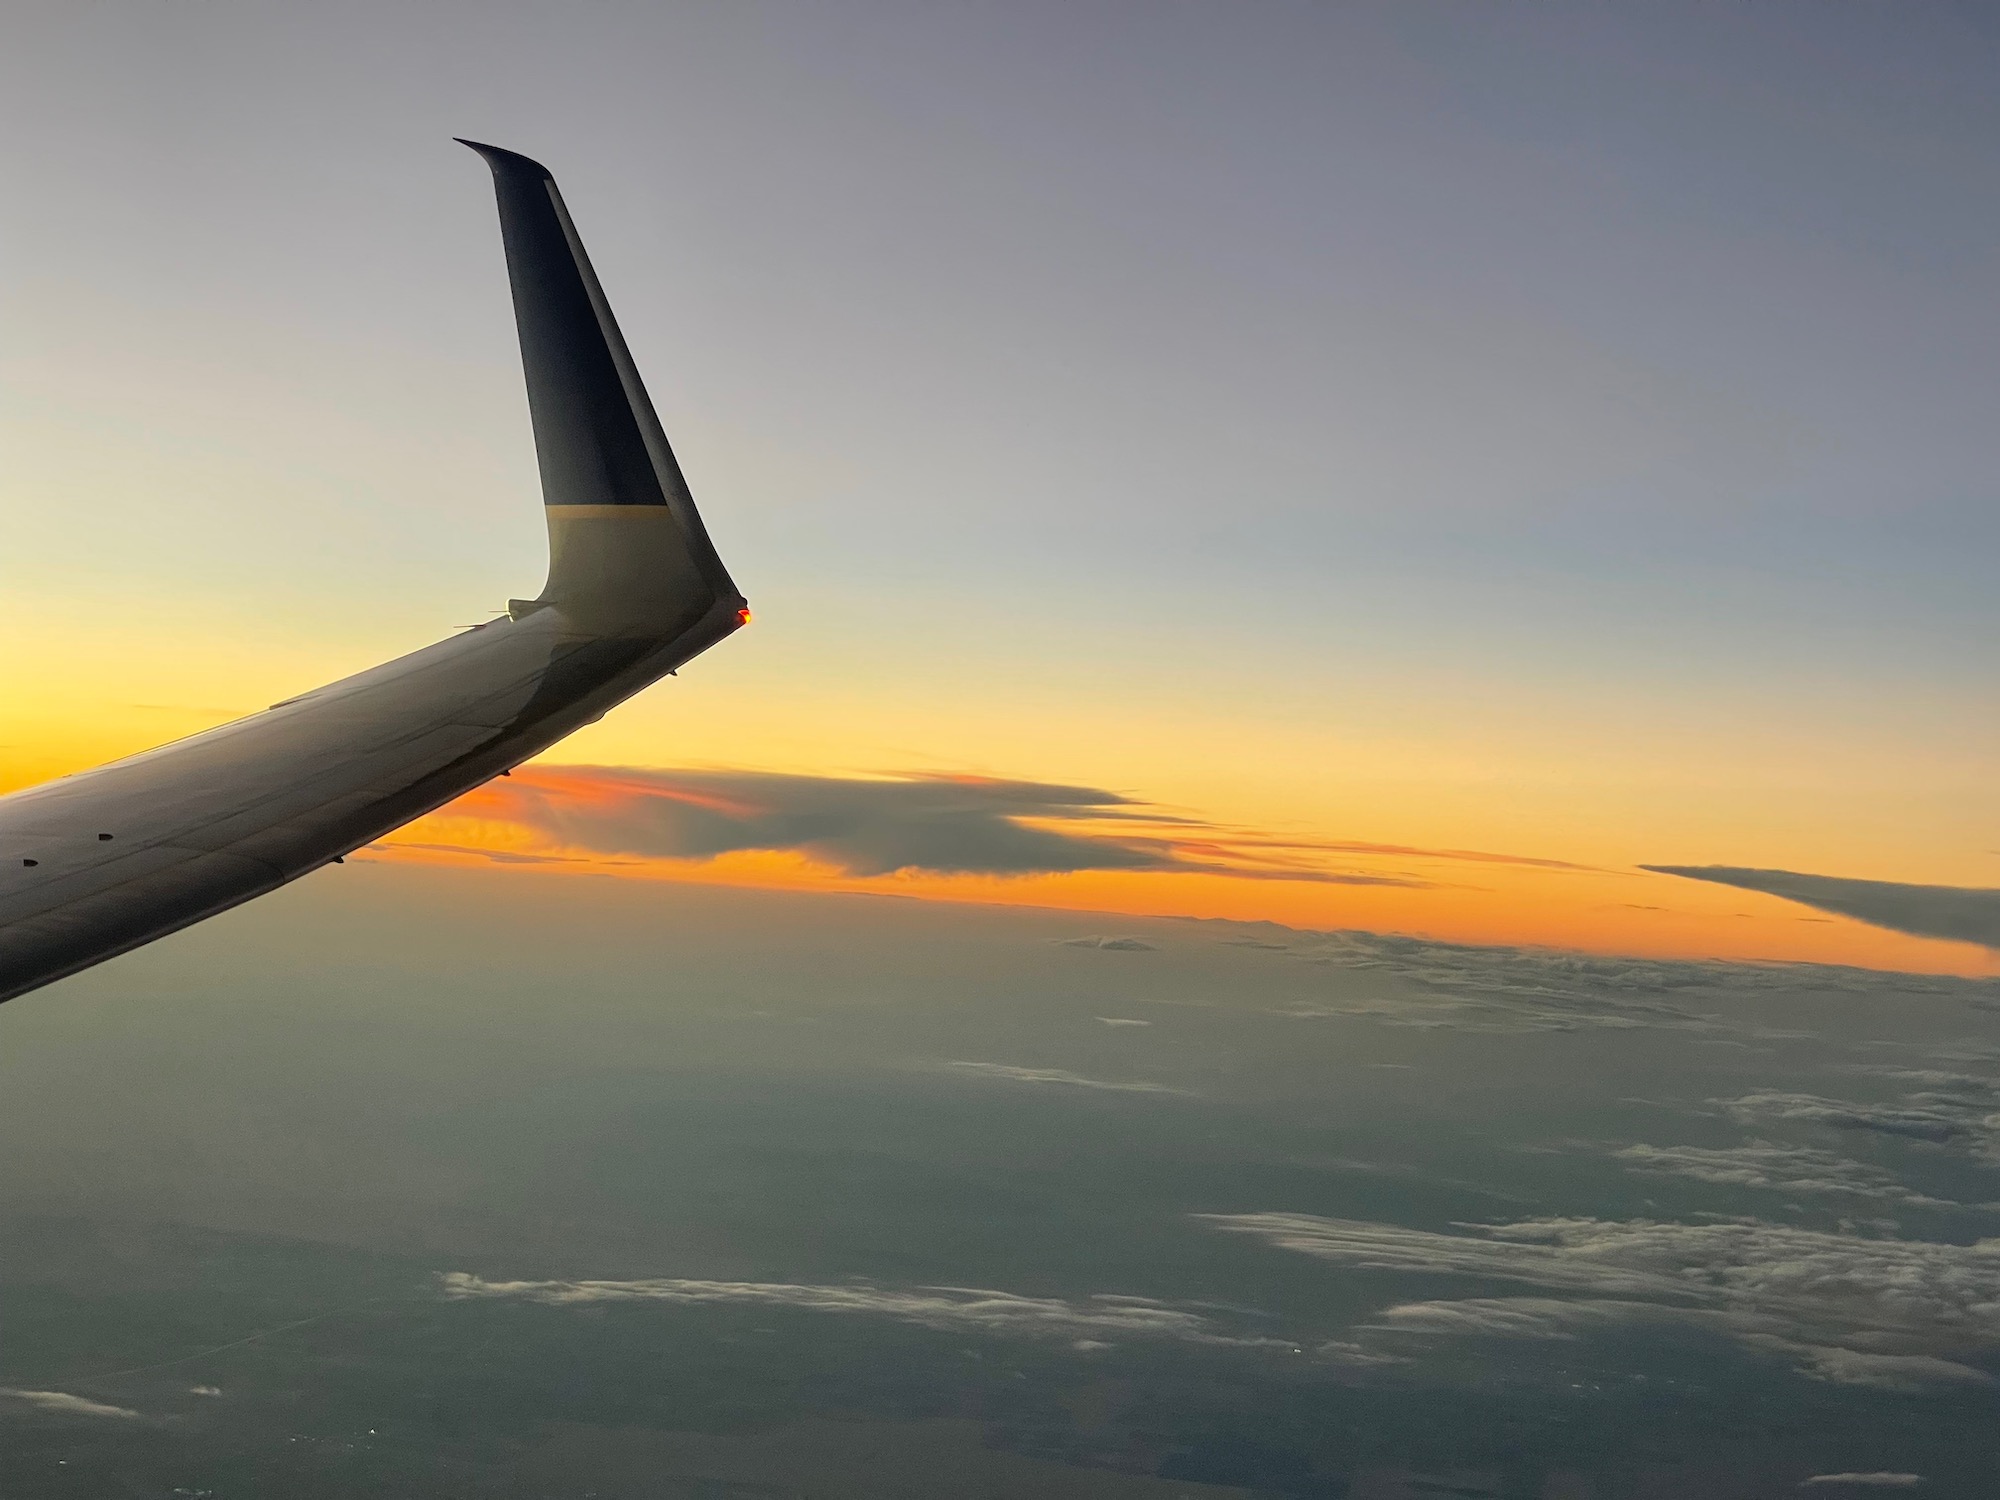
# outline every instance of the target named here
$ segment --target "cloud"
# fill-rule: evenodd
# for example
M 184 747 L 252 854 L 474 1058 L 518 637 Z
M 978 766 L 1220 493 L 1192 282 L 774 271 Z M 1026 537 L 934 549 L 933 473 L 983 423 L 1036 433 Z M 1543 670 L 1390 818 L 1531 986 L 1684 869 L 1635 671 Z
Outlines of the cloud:
M 1366 1369 L 1414 1363 L 1408 1356 L 1383 1352 L 1352 1341 L 1333 1340 L 1320 1343 L 1313 1350 L 1314 1355 L 1324 1362 L 1356 1369 Z
M 1889 1170 L 1817 1149 L 1754 1141 L 1740 1146 L 1721 1148 L 1635 1144 L 1614 1153 L 1630 1170 L 1649 1175 L 1678 1177 L 1725 1186 L 1747 1187 L 1789 1194 L 1847 1195 L 1923 1207 L 1946 1207 L 1954 1205 L 1904 1187 Z
M 792 851 L 851 876 L 872 877 L 912 870 L 936 874 L 1022 875 L 1111 870 L 1199 873 L 1242 879 L 1424 889 L 1436 882 L 1407 872 L 1355 867 L 1356 860 L 1520 865 L 1557 872 L 1584 869 L 1566 862 L 1492 852 L 1283 837 L 1184 816 L 1115 791 L 1092 787 L 965 775 L 837 777 L 719 769 L 654 769 L 532 765 L 454 802 L 447 814 L 514 826 L 534 841 L 530 858 L 580 854 L 700 860 L 746 851 Z
M 1589 1332 L 1651 1325 L 1692 1327 L 1730 1336 L 1747 1348 L 1784 1357 L 1808 1377 L 1829 1383 L 1910 1392 L 1946 1385 L 1990 1385 L 1987 1374 L 1964 1364 L 1927 1355 L 1884 1354 L 1801 1340 L 1786 1333 L 1782 1321 L 1751 1312 L 1609 1300 L 1565 1300 L 1529 1298 L 1493 1298 L 1404 1304 L 1384 1310 L 1364 1331 L 1416 1337 L 1476 1337 L 1539 1340 L 1574 1340 Z
M 1839 1100 L 1811 1094 L 1767 1091 L 1712 1101 L 1738 1121 L 1748 1124 L 1778 1121 L 1816 1124 L 1838 1129 L 1865 1131 L 1960 1150 L 1989 1161 L 2000 1162 L 2000 1085 L 1968 1077 L 1954 1090 L 1921 1089 L 1893 1102 Z
M 0 1397 L 24 1404 L 38 1411 L 59 1415 L 128 1420 L 143 1420 L 142 1414 L 130 1409 L 97 1401 L 78 1395 L 58 1391 L 0 1388 Z
M 448 1272 L 439 1277 L 444 1296 L 458 1300 L 480 1298 L 525 1301 L 560 1307 L 629 1303 L 782 1307 L 823 1314 L 879 1316 L 941 1330 L 1020 1338 L 1107 1341 L 1117 1339 L 1168 1339 L 1201 1344 L 1292 1349 L 1290 1342 L 1264 1337 L 1239 1337 L 1217 1328 L 1210 1316 L 1147 1298 L 1104 1293 L 1082 1300 L 1027 1297 L 997 1290 L 948 1287 L 885 1288 L 862 1283 L 827 1285 L 670 1279 L 555 1281 L 490 1281 L 466 1272 Z
M 1523 948 L 1460 945 L 1384 933 L 1299 933 L 1291 943 L 1233 938 L 1232 944 L 1287 953 L 1300 961 L 1345 969 L 1383 969 L 1405 983 L 1406 993 L 1354 999 L 1342 997 L 1296 1014 L 1360 1016 L 1395 1026 L 1497 1033 L 1653 1028 L 1688 1030 L 1725 1029 L 1714 1016 L 1674 1003 L 1670 996 L 1724 979 L 1724 966 L 1711 966 Z
M 1801 1482 L 1800 1487 L 1834 1485 L 1842 1485 L 1908 1488 L 1924 1483 L 1924 1476 L 1912 1473 L 1878 1471 L 1880 1472 L 1849 1472 L 1814 1475 Z
M 1504 1034 L 1552 1031 L 1649 1028 L 1720 1034 L 1759 1042 L 1799 1036 L 1729 1018 L 1738 997 L 1770 992 L 1951 996 L 1979 1006 L 1995 993 L 1992 982 L 1808 964 L 1757 964 L 1603 956 L 1549 949 L 1455 944 L 1424 938 L 1354 931 L 1308 932 L 1260 924 L 1260 936 L 1234 935 L 1218 939 L 1226 945 L 1285 954 L 1300 962 L 1351 971 L 1378 969 L 1400 981 L 1400 989 L 1357 997 L 1349 984 L 1325 1000 L 1286 1011 L 1301 1017 L 1359 1017 L 1394 1026 Z
M 471 856 L 502 864 L 560 864 L 581 862 L 580 857 L 555 854 L 542 854 L 455 844 L 403 841 L 379 842 L 366 846 L 369 851 L 415 850 Z
M 1566 1255 L 1554 1246 L 1474 1235 L 1448 1234 L 1369 1221 L 1323 1218 L 1315 1215 L 1268 1212 L 1233 1215 L 1196 1215 L 1221 1231 L 1250 1235 L 1278 1247 L 1359 1269 L 1451 1275 L 1523 1282 L 1545 1287 L 1611 1295 L 1654 1296 L 1689 1295 L 1671 1279 L 1646 1266 L 1628 1267 L 1601 1258 Z
M 1879 1354 L 1837 1346 L 1813 1345 L 1771 1335 L 1745 1335 L 1742 1342 L 1795 1360 L 1802 1373 L 1825 1382 L 1915 1394 L 1939 1386 L 1956 1385 L 1986 1387 L 1994 1383 L 1992 1376 L 1982 1370 L 1955 1361 L 1924 1355 Z
M 1099 1023 L 1108 1027 L 1119 1028 L 1150 1027 L 1153 1023 L 1149 1020 L 1134 1018 L 1099 1016 L 1095 1018 Z
M 1957 1357 L 2000 1349 L 2000 1239 L 1970 1245 L 1855 1236 L 1745 1220 L 1695 1224 L 1550 1217 L 1505 1224 L 1469 1225 L 1450 1233 L 1292 1213 L 1197 1215 L 1216 1228 L 1350 1268 L 1520 1283 L 1576 1297 L 1479 1298 L 1405 1304 L 1383 1311 L 1368 1328 L 1401 1334 L 1560 1338 L 1619 1323 L 1680 1323 L 1721 1332 L 1748 1348 L 1781 1355 L 1813 1379 L 1883 1388 L 1915 1389 L 1942 1383 L 1988 1384 L 1992 1377 Z
M 1599 867 L 1552 859 L 1471 850 L 1437 849 L 1398 845 L 1347 841 L 1339 842 L 1330 841 L 1310 846 L 1332 852 L 1413 858 L 1427 860 L 1501 864 L 1559 871 L 1602 873 Z
M 1059 945 L 1107 951 L 1129 952 L 1156 951 L 1155 945 L 1133 937 L 1107 936 L 1085 936 L 1061 940 Z
M 1992 1383 L 1986 1372 L 1958 1362 L 1927 1355 L 1887 1354 L 1803 1340 L 1788 1333 L 1782 1321 L 1752 1312 L 1610 1300 L 1564 1300 L 1529 1298 L 1493 1298 L 1403 1304 L 1385 1310 L 1361 1332 L 1421 1339 L 1427 1337 L 1502 1338 L 1516 1340 L 1575 1340 L 1589 1333 L 1621 1328 L 1683 1326 L 1728 1336 L 1751 1351 L 1772 1354 L 1789 1361 L 1802 1375 L 1828 1383 L 1914 1393 L 1944 1385 L 1986 1386 Z
M 1941 1144 L 1966 1134 L 1970 1124 L 1954 1113 L 1922 1106 L 1842 1101 L 1814 1095 L 1770 1091 L 1717 1101 L 1734 1117 L 1745 1122 L 1760 1120 L 1804 1121 L 1842 1128 L 1864 1130 Z
M 1493 1298 L 1420 1302 L 1393 1306 L 1378 1314 L 1371 1328 L 1412 1335 L 1477 1336 L 1570 1341 L 1582 1331 L 1668 1317 L 1673 1310 L 1639 1302 L 1608 1300 L 1564 1300 L 1529 1298 Z
M 951 1061 L 945 1065 L 954 1070 L 1017 1082 L 1120 1092 L 1179 1094 L 1187 1092 L 1162 1084 L 1139 1081 L 1111 1081 L 1096 1079 L 1061 1069 L 1033 1068 L 978 1061 Z
M 1975 943 L 2000 951 L 2000 890 L 1911 884 L 1828 877 L 1794 872 L 1721 866 L 1644 865 L 1645 870 L 1756 891 L 1911 936 Z
M 562 848 L 648 857 L 703 859 L 738 851 L 796 850 L 855 876 L 915 869 L 941 873 L 1009 874 L 1174 867 L 1180 862 L 1166 839 L 1040 825 L 1126 822 L 1136 806 L 1121 794 L 1084 787 L 970 777 L 844 778 L 720 770 L 650 770 L 571 766 L 525 769 L 476 793 L 478 812 L 526 826 Z

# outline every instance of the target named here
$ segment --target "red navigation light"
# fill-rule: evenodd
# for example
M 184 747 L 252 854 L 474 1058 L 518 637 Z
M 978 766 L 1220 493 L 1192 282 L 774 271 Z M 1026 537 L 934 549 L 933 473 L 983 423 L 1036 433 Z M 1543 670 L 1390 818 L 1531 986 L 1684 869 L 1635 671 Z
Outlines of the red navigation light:
M 749 608 L 745 606 L 738 609 L 736 617 L 738 626 L 747 625 L 751 620 L 752 616 Z

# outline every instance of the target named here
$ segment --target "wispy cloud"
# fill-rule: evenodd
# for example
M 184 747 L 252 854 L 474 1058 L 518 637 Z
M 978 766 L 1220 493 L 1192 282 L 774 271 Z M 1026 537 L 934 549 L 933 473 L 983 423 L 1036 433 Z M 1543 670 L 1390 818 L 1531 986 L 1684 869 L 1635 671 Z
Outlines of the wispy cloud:
M 1889 1170 L 1814 1148 L 1753 1141 L 1739 1146 L 1715 1148 L 1634 1144 L 1613 1153 L 1632 1171 L 1649 1175 L 1679 1177 L 1717 1185 L 1753 1188 L 1786 1194 L 1841 1195 L 1923 1207 L 1949 1207 L 1953 1204 L 1903 1186 Z
M 990 1062 L 954 1060 L 945 1065 L 952 1070 L 1019 1083 L 1122 1092 L 1177 1094 L 1187 1092 L 1163 1084 L 1141 1081 L 1113 1081 L 1092 1078 L 1062 1069 L 1025 1067 Z
M 1527 1226 L 1498 1226 L 1464 1234 L 1449 1234 L 1376 1222 L 1277 1212 L 1197 1216 L 1222 1231 L 1256 1237 L 1273 1246 L 1358 1269 L 1439 1274 L 1512 1281 L 1608 1296 L 1688 1296 L 1690 1292 L 1643 1258 L 1586 1256 L 1569 1253 L 1559 1244 L 1538 1242 L 1525 1232 L 1540 1225 L 1593 1224 L 1597 1221 L 1530 1221 Z
M 820 1314 L 883 1317 L 937 1329 L 1019 1338 L 1105 1341 L 1120 1339 L 1168 1339 L 1201 1344 L 1292 1348 L 1286 1340 L 1239 1336 L 1218 1327 L 1210 1315 L 1144 1297 L 1102 1294 L 1079 1300 L 1029 1297 L 990 1289 L 943 1287 L 888 1288 L 862 1283 L 836 1285 L 665 1279 L 554 1281 L 491 1281 L 466 1272 L 449 1272 L 439 1279 L 444 1296 L 455 1299 L 508 1299 L 561 1307 L 629 1303 L 782 1307 Z
M 1555 1340 L 1574 1340 L 1581 1332 L 1671 1318 L 1677 1310 L 1643 1302 L 1597 1299 L 1569 1300 L 1519 1297 L 1430 1301 L 1395 1305 L 1376 1315 L 1369 1327 L 1401 1334 Z
M 1754 1221 L 1699 1223 L 1542 1218 L 1508 1224 L 1468 1225 L 1455 1234 L 1287 1212 L 1200 1216 L 1215 1227 L 1346 1267 L 1519 1283 L 1576 1297 L 1480 1298 L 1405 1304 L 1378 1314 L 1371 1328 L 1404 1334 L 1568 1338 L 1586 1329 L 1636 1322 L 1683 1323 L 1725 1333 L 1746 1347 L 1782 1356 L 1811 1377 L 1842 1383 L 1906 1389 L 1941 1383 L 1988 1383 L 1991 1377 L 1961 1358 L 2000 1347 L 2000 1239 L 1967 1245 L 1838 1234 Z
M 2000 951 L 2000 890 L 1911 884 L 1830 877 L 1786 871 L 1720 866 L 1645 865 L 1645 870 L 1760 892 L 1907 935 L 1974 943 Z
M 2000 1163 L 2000 1084 L 1961 1075 L 1945 1075 L 1959 1080 L 1951 1086 L 1922 1088 L 1890 1101 L 1850 1101 L 1803 1093 L 1766 1091 L 1712 1101 L 1735 1119 L 1749 1125 L 1770 1122 L 1806 1123 L 1844 1130 L 1863 1131 L 1959 1150 L 1991 1162 Z M 1938 1077 L 1928 1073 L 1890 1072 L 1889 1077 Z
M 126 1420 L 143 1420 L 143 1413 L 62 1391 L 0 1388 L 0 1397 L 44 1413 L 55 1415 Z
M 1942 1109 L 1923 1104 L 1843 1101 L 1810 1094 L 1767 1091 L 1716 1102 L 1741 1121 L 1802 1121 L 1846 1129 L 1863 1130 L 1940 1144 L 1965 1136 L 1980 1124 L 1957 1109 Z
M 584 862 L 581 856 L 536 853 L 513 850 L 488 848 L 471 845 L 410 841 L 396 841 L 392 843 L 379 843 L 368 846 L 371 850 L 398 849 L 471 856 L 502 864 L 562 864 Z

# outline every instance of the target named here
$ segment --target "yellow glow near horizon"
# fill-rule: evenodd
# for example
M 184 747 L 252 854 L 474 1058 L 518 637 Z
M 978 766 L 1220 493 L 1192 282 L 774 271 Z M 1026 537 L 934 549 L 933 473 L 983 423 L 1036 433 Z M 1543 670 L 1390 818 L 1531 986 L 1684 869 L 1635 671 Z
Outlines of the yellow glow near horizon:
M 646 880 L 868 893 L 965 903 L 1034 906 L 1129 915 L 1265 921 L 1308 930 L 1370 930 L 1475 944 L 1526 945 L 1665 958 L 1824 963 L 1967 976 L 2000 973 L 1994 954 L 1976 945 L 1913 938 L 1755 893 L 1633 870 L 1561 869 L 1427 857 L 1353 855 L 1342 861 L 1360 875 L 1407 876 L 1415 866 L 1430 885 L 1344 884 L 1185 871 L 1106 871 L 996 876 L 903 871 L 879 877 L 853 877 L 791 852 L 735 852 L 704 860 L 609 856 L 554 844 L 515 823 L 483 815 L 474 795 L 372 846 L 371 857 L 462 865 L 525 864 L 543 870 Z
M 1843 783 L 1896 784 L 1885 747 L 1850 744 L 1805 775 L 1790 744 L 1745 745 L 1729 779 L 1702 757 L 1666 764 L 1687 746 L 1616 745 L 1608 734 L 1559 755 L 1502 716 L 1488 716 L 1468 742 L 1407 720 L 1391 735 L 1343 728 L 1366 694 L 1322 713 L 1258 716 L 1254 736 L 1228 715 L 1194 715 L 1186 702 L 1133 697 L 1111 702 L 1055 684 L 1002 693 L 775 673 L 767 654 L 730 669 L 718 658 L 632 703 L 560 747 L 565 762 L 773 767 L 816 775 L 947 769 L 1105 787 L 1171 804 L 1163 809 L 1286 835 L 1486 850 L 1603 867 L 1571 872 L 1503 864 L 1424 863 L 1423 889 L 1145 871 L 1003 877 L 908 874 L 856 880 L 789 854 L 733 854 L 713 861 L 619 860 L 538 845 L 521 830 L 450 808 L 394 836 L 385 857 L 491 863 L 489 856 L 563 856 L 566 868 L 637 878 L 890 893 L 926 899 L 1277 922 L 1296 927 L 1377 929 L 1476 943 L 1522 943 L 1657 956 L 1814 961 L 1965 975 L 1995 971 L 1986 949 L 1900 936 L 1757 894 L 1636 872 L 1634 862 L 1749 862 L 1878 878 L 1985 883 L 1978 863 L 1911 832 L 1924 818 L 1884 797 L 1832 831 L 1816 815 Z M 68 773 L 205 728 L 416 645 L 393 620 L 334 638 L 266 636 L 214 614 L 186 617 L 19 600 L 0 606 L 0 627 L 35 646 L 13 658 L 0 711 L 0 793 Z M 1356 874 L 1407 875 L 1410 859 L 1353 857 Z

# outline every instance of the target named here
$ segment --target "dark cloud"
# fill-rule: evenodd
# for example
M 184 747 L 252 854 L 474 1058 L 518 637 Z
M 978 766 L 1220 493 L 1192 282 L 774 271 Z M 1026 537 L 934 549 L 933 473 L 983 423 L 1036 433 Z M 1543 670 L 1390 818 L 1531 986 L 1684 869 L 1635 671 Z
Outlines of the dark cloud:
M 1911 884 L 1828 877 L 1794 872 L 1733 867 L 1645 865 L 1642 869 L 1769 894 L 1820 910 L 1912 936 L 1975 943 L 2000 951 L 2000 890 Z
M 851 875 L 874 876 L 912 870 L 946 874 L 1039 874 L 1099 870 L 1147 870 L 1340 884 L 1424 887 L 1429 882 L 1401 875 L 1331 869 L 1315 860 L 1338 850 L 1241 834 L 1165 813 L 1118 793 L 1096 788 L 967 776 L 925 776 L 867 779 L 724 770 L 662 770 L 597 767 L 534 767 L 489 785 L 457 805 L 459 811 L 524 826 L 557 847 L 609 855 L 701 859 L 742 851 L 796 851 Z
M 1156 841 L 1038 827 L 1027 819 L 1069 822 L 1118 814 L 1130 804 L 1119 794 L 1081 787 L 969 778 L 871 780 L 729 771 L 695 772 L 571 768 L 527 777 L 515 793 L 528 820 L 568 845 L 608 853 L 700 858 L 747 850 L 799 850 L 855 875 L 878 875 L 911 868 L 944 873 L 1018 873 L 1157 868 L 1177 863 L 1171 849 Z

